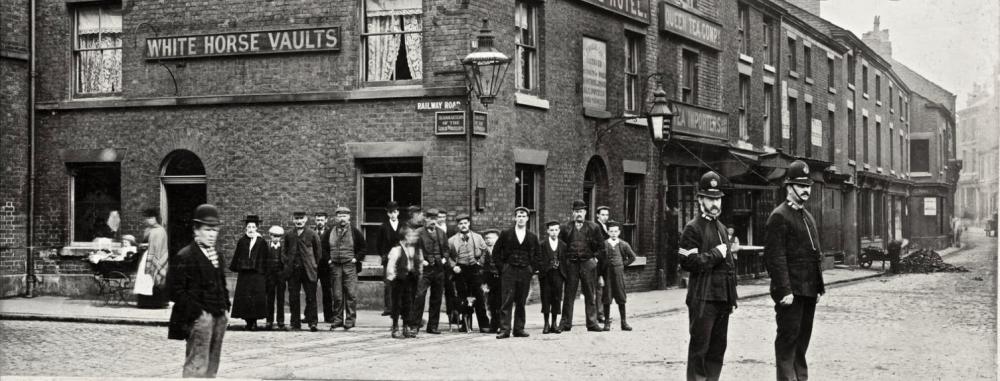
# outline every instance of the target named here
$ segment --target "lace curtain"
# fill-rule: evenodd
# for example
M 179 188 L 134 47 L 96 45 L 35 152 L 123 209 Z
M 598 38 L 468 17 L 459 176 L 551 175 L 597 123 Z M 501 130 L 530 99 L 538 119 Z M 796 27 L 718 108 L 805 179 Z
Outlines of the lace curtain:
M 78 93 L 113 93 L 121 91 L 122 79 L 122 39 L 121 14 L 119 10 L 93 7 L 77 10 L 77 29 L 78 65 L 77 69 Z
M 371 35 L 367 37 L 367 64 L 366 77 L 368 81 L 388 81 L 401 79 L 396 71 L 398 60 L 404 60 L 413 80 L 422 78 L 422 45 L 421 24 L 422 4 L 420 0 L 366 0 L 366 24 L 368 33 L 373 34 L 390 32 L 404 32 L 413 31 L 418 33 L 403 33 L 383 35 Z M 405 48 L 405 55 L 400 54 L 401 43 Z

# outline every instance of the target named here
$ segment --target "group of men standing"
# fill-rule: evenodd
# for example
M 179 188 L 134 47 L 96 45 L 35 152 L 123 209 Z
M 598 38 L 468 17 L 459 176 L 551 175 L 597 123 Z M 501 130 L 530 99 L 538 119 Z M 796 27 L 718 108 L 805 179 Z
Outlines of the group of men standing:
M 816 222 L 804 206 L 810 196 L 812 183 L 807 163 L 795 160 L 787 169 L 785 181 L 786 199 L 773 210 L 767 220 L 764 253 L 766 267 L 771 279 L 770 294 L 775 303 L 777 333 L 774 345 L 778 380 L 808 380 L 806 355 L 811 335 L 816 305 L 825 290 L 822 271 L 822 254 Z M 737 306 L 736 267 L 736 245 L 728 236 L 726 227 L 719 221 L 724 194 L 720 189 L 722 179 L 716 172 L 708 172 L 699 180 L 697 196 L 700 214 L 685 226 L 679 244 L 680 266 L 690 274 L 686 303 L 689 309 L 689 330 L 690 336 L 687 371 L 687 380 L 719 380 L 727 344 L 729 316 Z

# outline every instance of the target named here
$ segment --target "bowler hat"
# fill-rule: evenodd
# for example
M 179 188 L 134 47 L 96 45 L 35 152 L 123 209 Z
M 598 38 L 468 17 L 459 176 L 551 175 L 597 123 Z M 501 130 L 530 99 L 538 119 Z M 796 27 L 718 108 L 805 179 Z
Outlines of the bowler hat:
M 463 220 L 469 220 L 471 224 L 471 218 L 469 214 L 463 213 L 457 216 L 455 220 L 456 222 L 460 222 Z
M 386 213 L 387 212 L 397 211 L 399 207 L 396 201 L 391 201 L 389 202 L 388 202 L 385 209 L 386 209 Z
M 244 224 L 253 223 L 260 225 L 261 220 L 259 216 L 251 214 L 252 215 L 247 215 L 244 219 Z
M 343 214 L 350 214 L 351 212 L 352 211 L 348 208 L 344 206 L 340 206 L 336 208 L 335 213 L 336 215 Z
M 582 200 L 575 200 L 572 205 L 573 212 L 574 211 L 582 209 L 587 209 L 587 204 Z
M 702 197 L 715 198 L 720 198 L 724 196 L 724 194 L 719 188 L 722 182 L 720 175 L 713 171 L 709 171 L 703 175 L 699 181 L 697 195 Z
M 804 161 L 798 160 L 794 160 L 789 166 L 786 172 L 786 177 L 784 181 L 785 184 L 793 184 L 806 186 L 810 186 L 813 184 L 813 180 L 809 176 L 809 166 Z
M 221 222 L 219 218 L 219 210 L 214 205 L 208 204 L 202 204 L 197 206 L 193 214 L 192 220 L 205 225 L 216 226 L 220 224 Z
M 517 213 L 522 211 L 525 213 L 530 215 L 530 213 L 529 209 L 523 206 L 519 206 L 513 209 L 513 213 L 516 215 Z

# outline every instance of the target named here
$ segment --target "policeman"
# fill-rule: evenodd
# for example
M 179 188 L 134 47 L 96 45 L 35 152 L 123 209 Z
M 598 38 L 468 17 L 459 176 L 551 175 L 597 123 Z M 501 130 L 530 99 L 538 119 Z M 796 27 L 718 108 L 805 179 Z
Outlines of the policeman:
M 777 380 L 806 380 L 808 376 L 805 357 L 811 334 L 816 304 L 825 290 L 823 280 L 820 241 L 815 220 L 804 207 L 810 196 L 812 181 L 809 177 L 809 168 L 805 162 L 797 160 L 790 164 L 784 183 L 787 194 L 786 200 L 774 209 L 767 220 L 764 256 L 767 269 L 771 279 L 770 292 L 772 298 L 776 303 L 777 336 L 775 342 Z
M 686 224 L 681 237 L 678 251 L 680 266 L 690 274 L 686 303 L 689 309 L 689 329 L 690 337 L 687 370 L 687 380 L 719 380 L 726 348 L 729 317 L 736 305 L 737 295 L 736 288 L 735 261 L 731 252 L 731 244 L 726 233 L 726 228 L 718 219 L 721 212 L 721 202 L 724 194 L 719 188 L 722 179 L 717 173 L 710 171 L 702 176 L 698 184 L 697 199 L 701 214 Z

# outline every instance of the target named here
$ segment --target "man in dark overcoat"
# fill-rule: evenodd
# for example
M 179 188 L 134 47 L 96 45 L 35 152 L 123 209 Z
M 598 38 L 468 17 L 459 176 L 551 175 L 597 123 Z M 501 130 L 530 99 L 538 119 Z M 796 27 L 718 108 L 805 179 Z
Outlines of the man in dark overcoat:
M 597 312 L 597 322 L 603 324 L 610 324 L 612 321 L 610 311 L 607 311 L 602 307 L 606 304 L 610 304 L 610 296 L 608 288 L 603 279 L 602 275 L 606 273 L 606 267 L 604 261 L 599 260 L 596 270 L 597 288 L 595 293 Z M 608 228 L 607 224 L 610 220 L 610 207 L 601 205 L 595 209 L 595 222 L 600 228 L 602 240 L 606 241 L 609 237 Z
M 500 270 L 497 265 L 494 255 L 494 251 L 495 245 L 499 237 L 499 229 L 489 228 L 482 233 L 486 247 L 483 263 L 482 276 L 484 286 L 487 288 L 487 307 L 489 311 L 490 319 L 489 329 L 488 333 L 498 333 L 502 319 L 501 307 L 502 303 L 502 283 L 500 275 Z
M 380 256 L 383 269 L 383 274 L 387 274 L 388 253 L 394 247 L 398 245 L 400 239 L 399 234 L 406 225 L 405 223 L 399 220 L 399 211 L 398 204 L 394 201 L 390 201 L 386 207 L 386 219 L 380 226 L 375 242 Z M 384 279 L 383 311 L 381 316 L 390 316 L 392 311 L 391 304 L 391 281 Z
M 167 276 L 167 282 L 170 297 L 174 304 L 170 315 L 168 339 L 187 340 L 183 373 L 183 377 L 215 377 L 219 366 L 222 344 L 228 321 L 226 314 L 231 305 L 226 284 L 224 258 L 216 250 L 216 243 L 220 222 L 218 208 L 209 204 L 201 204 L 194 210 L 193 217 L 194 241 L 179 251 Z
M 291 265 L 288 286 L 291 315 L 291 328 L 295 330 L 301 329 L 302 313 L 300 300 L 301 296 L 300 292 L 305 291 L 305 315 L 304 319 L 311 331 L 317 331 L 318 318 L 316 300 L 316 290 L 318 275 L 318 263 L 322 254 L 322 246 L 319 236 L 306 225 L 307 219 L 305 212 L 295 212 L 293 216 L 294 228 L 288 231 L 285 238 L 288 257 Z
M 564 332 L 572 329 L 572 318 L 577 289 L 581 286 L 585 304 L 587 330 L 593 332 L 604 332 L 597 322 L 596 293 L 596 270 L 599 258 L 603 257 L 604 239 L 599 226 L 593 222 L 586 221 L 587 205 L 581 200 L 575 200 L 573 204 L 573 220 L 564 224 L 560 230 L 560 239 L 567 244 L 565 269 L 564 273 L 566 277 L 564 286 L 563 313 L 559 329 Z
M 731 252 L 731 245 L 726 235 L 726 228 L 718 219 L 721 212 L 721 200 L 724 195 L 720 188 L 721 178 L 717 173 L 710 171 L 702 176 L 698 184 L 697 199 L 701 214 L 686 224 L 681 237 L 678 250 L 680 266 L 690 273 L 686 303 L 689 310 L 689 327 L 690 339 L 688 353 L 687 380 L 719 380 L 726 348 L 729 318 L 737 302 L 735 258 Z
M 324 252 L 320 255 L 320 259 L 317 263 L 317 284 L 321 298 L 322 309 L 325 323 L 333 323 L 335 304 L 333 297 L 333 289 L 331 283 L 331 276 L 328 253 Z M 329 215 L 325 212 L 316 212 L 313 217 L 314 224 L 313 229 L 317 236 L 322 238 L 328 229 L 327 222 Z
M 809 176 L 809 167 L 804 161 L 796 160 L 789 165 L 784 182 L 787 194 L 786 200 L 773 210 L 766 223 L 764 259 L 771 280 L 770 294 L 775 303 L 777 334 L 775 342 L 777 380 L 796 380 L 803 381 L 808 378 L 806 355 L 812 331 L 816 305 L 820 297 L 825 291 L 822 269 L 822 253 L 818 229 L 814 217 L 804 208 L 811 194 L 812 180 Z

